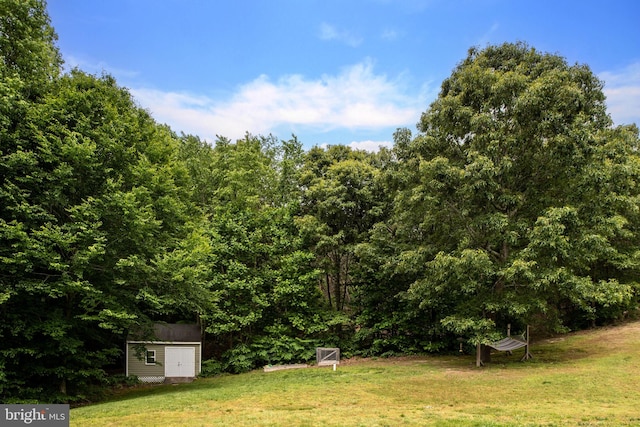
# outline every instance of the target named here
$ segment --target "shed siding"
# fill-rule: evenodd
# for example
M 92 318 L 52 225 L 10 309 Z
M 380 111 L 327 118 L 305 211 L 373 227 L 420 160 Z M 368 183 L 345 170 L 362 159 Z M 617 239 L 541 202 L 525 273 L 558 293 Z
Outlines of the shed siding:
M 135 350 L 136 344 L 128 344 L 128 375 L 135 375 L 139 377 L 144 376 L 164 376 L 164 367 L 163 363 L 165 355 L 164 349 L 165 345 L 149 344 L 144 345 L 147 350 L 156 350 L 156 365 L 146 365 L 144 359 L 138 359 Z

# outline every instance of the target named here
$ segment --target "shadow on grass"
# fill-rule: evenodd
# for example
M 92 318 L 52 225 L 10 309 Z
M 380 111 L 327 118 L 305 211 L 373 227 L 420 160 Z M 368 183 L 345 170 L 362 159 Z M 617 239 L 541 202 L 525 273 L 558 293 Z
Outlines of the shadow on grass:
M 188 391 L 209 390 L 222 387 L 222 385 L 213 380 L 227 376 L 223 375 L 212 378 L 199 378 L 190 383 L 174 384 L 141 384 L 125 389 L 115 391 L 102 401 L 91 404 L 96 405 L 112 402 L 120 402 L 145 397 L 168 395 Z

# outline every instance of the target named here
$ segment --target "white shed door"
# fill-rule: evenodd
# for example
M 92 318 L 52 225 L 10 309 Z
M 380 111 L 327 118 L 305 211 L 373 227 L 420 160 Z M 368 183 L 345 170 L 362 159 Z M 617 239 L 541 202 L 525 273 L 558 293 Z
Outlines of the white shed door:
M 165 377 L 195 377 L 195 347 L 165 347 Z

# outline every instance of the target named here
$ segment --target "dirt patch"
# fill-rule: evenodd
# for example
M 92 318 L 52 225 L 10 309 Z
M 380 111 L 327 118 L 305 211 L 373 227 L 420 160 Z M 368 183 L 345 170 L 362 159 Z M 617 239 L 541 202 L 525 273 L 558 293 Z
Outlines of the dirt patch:
M 640 342 L 640 322 L 634 322 L 623 325 L 602 327 L 592 330 L 579 332 L 578 335 L 584 335 L 586 347 L 592 346 L 596 348 L 603 348 L 613 350 L 627 348 L 631 346 L 637 346 Z
M 633 344 L 637 345 L 640 340 L 640 321 L 635 321 L 624 324 L 609 326 L 605 326 L 596 328 L 573 332 L 566 335 L 552 337 L 535 342 L 541 344 L 546 343 L 550 344 L 563 342 L 572 337 L 577 337 L 582 345 L 586 344 L 590 344 L 595 347 L 603 347 L 612 349 L 619 348 L 623 348 Z

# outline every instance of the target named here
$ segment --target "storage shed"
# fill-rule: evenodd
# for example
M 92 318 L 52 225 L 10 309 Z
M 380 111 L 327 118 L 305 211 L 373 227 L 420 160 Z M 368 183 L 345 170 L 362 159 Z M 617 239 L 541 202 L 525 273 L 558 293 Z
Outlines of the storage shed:
M 137 332 L 129 334 L 126 343 L 126 376 L 135 375 L 140 381 L 153 383 L 190 381 L 201 372 L 202 349 L 201 330 L 198 324 L 177 324 L 155 323 L 150 333 Z

